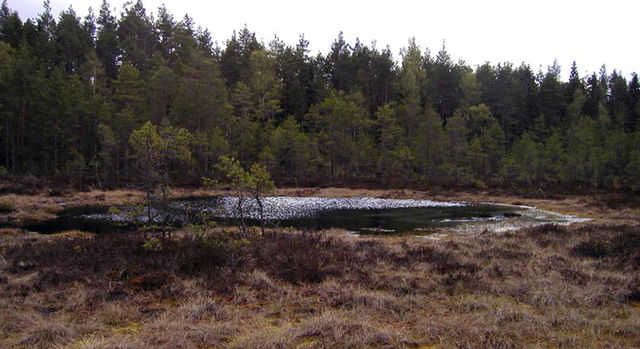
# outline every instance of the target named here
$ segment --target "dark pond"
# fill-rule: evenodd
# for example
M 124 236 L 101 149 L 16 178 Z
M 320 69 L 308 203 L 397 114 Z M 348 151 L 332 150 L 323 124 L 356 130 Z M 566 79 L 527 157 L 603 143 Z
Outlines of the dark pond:
M 318 230 L 334 228 L 344 229 L 361 234 L 391 234 L 408 233 L 424 235 L 444 229 L 458 230 L 462 232 L 483 229 L 495 230 L 553 222 L 568 223 L 575 221 L 573 217 L 537 210 L 527 207 L 490 204 L 473 204 L 458 202 L 438 202 L 426 200 L 405 200 L 366 198 L 269 197 L 264 199 L 264 216 L 269 227 L 290 227 L 306 230 Z M 150 219 L 145 208 L 143 214 L 131 207 L 120 206 L 116 212 L 106 206 L 86 206 L 66 209 L 56 219 L 35 223 L 27 223 L 23 225 L 26 229 L 43 233 L 52 233 L 70 230 L 78 230 L 98 233 L 133 230 L 138 224 L 145 224 Z M 151 210 L 151 219 L 154 224 L 167 224 L 176 228 L 207 218 L 224 225 L 233 225 L 238 223 L 237 199 L 232 197 L 209 197 L 175 200 L 163 209 Z M 241 207 L 249 224 L 258 224 L 258 206 L 254 200 L 248 198 Z

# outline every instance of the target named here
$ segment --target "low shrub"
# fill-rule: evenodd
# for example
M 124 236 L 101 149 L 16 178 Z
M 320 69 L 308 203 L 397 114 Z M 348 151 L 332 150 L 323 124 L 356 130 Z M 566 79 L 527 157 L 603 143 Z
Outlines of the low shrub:
M 31 195 L 38 194 L 44 187 L 46 183 L 44 181 L 33 176 L 20 176 L 22 177 L 17 177 L 12 180 L 4 185 L 0 186 L 0 195 L 9 194 L 27 195 Z
M 601 241 L 592 241 L 584 241 L 579 243 L 570 249 L 571 254 L 575 256 L 591 258 L 601 258 L 609 255 L 609 251 L 605 243 Z
M 597 259 L 602 259 L 606 258 L 606 262 L 601 265 L 604 268 L 624 270 L 628 269 L 635 270 L 640 270 L 640 237 L 640 227 L 630 226 L 597 226 L 581 229 L 581 234 L 585 240 L 577 243 L 569 250 L 572 255 L 579 257 Z
M 627 283 L 626 288 L 626 299 L 627 301 L 636 302 L 640 302 L 640 276 L 636 276 Z
M 353 245 L 345 241 L 315 233 L 272 233 L 265 236 L 253 236 L 250 240 L 234 238 L 227 235 L 220 238 L 194 239 L 168 239 L 144 238 L 139 235 L 117 234 L 102 234 L 90 239 L 73 237 L 47 242 L 28 242 L 7 250 L 8 269 L 15 274 L 26 273 L 25 264 L 40 271 L 36 287 L 44 290 L 47 286 L 79 281 L 101 283 L 105 280 L 121 282 L 125 292 L 128 287 L 139 287 L 146 290 L 159 288 L 170 279 L 172 275 L 201 278 L 217 289 L 229 290 L 242 280 L 242 273 L 249 273 L 257 268 L 261 269 L 270 277 L 294 284 L 319 282 L 330 276 L 340 275 L 359 259 L 358 252 Z
M 201 276 L 208 279 L 216 279 L 220 268 L 234 264 L 243 264 L 235 260 L 242 255 L 221 247 L 215 247 L 202 242 L 188 239 L 163 241 L 161 250 L 146 248 L 147 241 L 139 235 L 115 234 L 103 234 L 90 239 L 80 238 L 61 239 L 45 243 L 37 242 L 28 242 L 7 251 L 7 258 L 10 262 L 9 270 L 15 273 L 21 273 L 25 264 L 31 265 L 41 271 L 37 287 L 44 290 L 47 286 L 76 281 L 102 282 L 106 280 L 119 281 L 144 288 L 157 288 L 161 282 L 159 275 L 153 274 L 159 272 L 189 276 Z M 167 278 L 163 273 L 162 278 Z
M 544 237 L 565 237 L 571 235 L 571 231 L 566 226 L 562 226 L 557 224 L 545 224 L 530 228 L 524 230 L 529 237 L 537 238 Z
M 317 283 L 330 276 L 338 276 L 355 261 L 356 251 L 352 246 L 344 241 L 329 237 L 316 233 L 279 233 L 266 235 L 259 243 L 253 245 L 256 264 L 270 275 L 287 282 L 295 284 L 306 283 Z

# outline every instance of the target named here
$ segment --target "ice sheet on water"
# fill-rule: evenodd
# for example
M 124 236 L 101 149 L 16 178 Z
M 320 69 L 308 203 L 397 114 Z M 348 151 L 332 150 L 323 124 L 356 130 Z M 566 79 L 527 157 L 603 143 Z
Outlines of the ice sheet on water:
M 428 200 L 394 199 L 388 199 L 364 197 L 352 198 L 295 197 L 264 197 L 263 202 L 265 219 L 274 220 L 281 220 L 313 217 L 324 211 L 358 209 L 383 209 L 429 207 L 444 207 L 467 206 L 469 203 L 459 202 L 444 202 Z M 214 216 L 223 217 L 237 217 L 238 197 L 222 197 L 218 202 L 220 206 L 219 209 L 207 208 Z M 243 207 L 245 216 L 254 219 L 259 219 L 258 202 L 253 198 L 244 200 Z
M 284 220 L 315 217 L 323 211 L 358 209 L 383 209 L 429 207 L 453 207 L 470 205 L 463 202 L 444 202 L 428 200 L 396 199 L 388 199 L 364 197 L 352 198 L 295 197 L 270 196 L 262 198 L 264 210 L 264 218 L 268 220 Z M 207 200 L 203 200 L 196 202 L 192 200 L 176 201 L 170 205 L 171 212 L 166 213 L 156 210 L 152 210 L 153 221 L 162 221 L 167 213 L 174 220 L 186 219 L 185 214 L 188 209 L 206 213 L 215 218 L 238 218 L 238 197 L 224 196 Z M 136 219 L 129 214 L 114 214 L 103 213 L 85 215 L 81 216 L 86 219 L 97 220 L 108 220 L 120 223 L 130 221 L 146 222 L 148 219 L 146 214 L 142 215 Z M 244 198 L 242 206 L 244 217 L 250 219 L 259 219 L 259 204 L 254 198 Z
M 150 216 L 153 223 L 164 222 L 167 217 L 179 219 L 183 217 L 175 217 L 173 212 L 167 212 L 157 209 L 151 209 L 150 213 L 145 207 L 142 214 L 137 213 L 130 207 L 121 206 L 123 207 L 119 207 L 121 213 L 93 213 L 80 215 L 80 217 L 86 220 L 101 221 L 108 221 L 119 224 L 126 223 L 148 223 Z
M 493 220 L 470 222 L 468 223 L 480 223 L 478 224 L 463 224 L 449 229 L 458 233 L 477 233 L 483 231 L 488 231 L 497 233 L 501 233 L 515 230 L 523 228 L 530 228 L 546 224 L 571 225 L 569 224 L 587 222 L 591 218 L 583 218 L 565 214 L 544 210 L 540 210 L 530 206 L 518 206 L 523 209 L 517 212 L 521 215 L 516 219 Z
M 496 215 L 498 216 L 486 217 L 473 217 L 465 218 L 445 219 L 441 219 L 437 220 L 440 222 L 447 223 L 469 223 L 480 222 L 501 221 L 507 219 L 507 217 L 503 215 Z
M 537 209 L 533 207 L 529 207 L 521 212 L 522 216 L 544 223 L 554 223 L 564 225 L 575 223 L 579 223 L 586 222 L 591 220 L 590 218 L 586 218 L 578 217 L 571 215 L 565 214 L 544 210 Z

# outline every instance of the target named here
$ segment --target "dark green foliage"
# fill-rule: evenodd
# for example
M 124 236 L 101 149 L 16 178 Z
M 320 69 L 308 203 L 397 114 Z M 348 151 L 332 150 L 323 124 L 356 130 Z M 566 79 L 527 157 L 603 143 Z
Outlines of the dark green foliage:
M 12 12 L 8 7 L 6 0 L 2 2 L 2 7 L 0 10 L 0 40 L 6 42 L 14 48 L 18 48 L 22 40 L 23 36 L 23 24 L 19 17 L 18 12 Z
M 462 73 L 467 67 L 457 64 L 453 62 L 443 43 L 443 47 L 438 53 L 432 68 L 432 74 L 427 73 L 427 78 L 434 92 L 433 103 L 438 113 L 444 120 L 453 115 L 453 112 L 458 108 L 462 95 L 461 85 L 460 82 Z
M 566 126 L 567 122 L 563 120 L 564 116 L 565 91 L 561 81 L 560 80 L 560 68 L 556 61 L 552 66 L 548 67 L 547 73 L 541 78 L 540 85 L 540 111 L 545 117 L 545 123 L 552 127 L 559 127 Z
M 334 89 L 349 92 L 355 90 L 354 85 L 356 81 L 356 76 L 355 63 L 352 57 L 352 50 L 349 45 L 345 40 L 342 32 L 340 32 L 337 39 L 332 43 L 330 51 L 325 60 L 325 72 L 330 78 L 331 85 Z
M 583 113 L 588 116 L 595 117 L 598 113 L 599 105 L 604 104 L 606 100 L 607 85 L 603 86 L 602 82 L 594 72 L 587 80 L 587 89 L 586 100 L 583 109 Z
M 56 64 L 66 70 L 67 74 L 72 74 L 77 72 L 86 59 L 89 53 L 93 48 L 93 40 L 90 32 L 86 32 L 72 8 L 61 13 L 59 22 L 56 27 L 55 36 L 55 45 L 57 61 Z
M 626 79 L 614 70 L 609 81 L 609 95 L 607 99 L 607 107 L 612 121 L 617 125 L 623 126 L 628 122 L 629 116 L 628 117 L 629 94 L 628 85 Z
M 227 45 L 220 58 L 222 76 L 226 79 L 227 85 L 230 87 L 234 86 L 239 82 L 247 83 L 251 53 L 255 50 L 262 48 L 262 46 L 257 40 L 255 36 L 246 26 L 237 34 L 234 32 L 230 40 L 227 41 Z
M 287 46 L 283 43 L 279 42 L 274 42 L 273 48 L 276 53 L 277 67 L 278 76 L 282 78 L 284 86 L 282 90 L 281 103 L 284 115 L 294 115 L 300 120 L 307 111 L 310 105 L 317 103 L 319 99 L 320 90 L 322 86 L 320 80 L 322 74 L 317 63 L 313 57 L 308 56 L 308 42 L 302 36 L 295 47 Z
M 117 25 L 115 17 L 112 15 L 107 1 L 103 0 L 97 21 L 98 29 L 98 33 L 96 43 L 96 54 L 102 63 L 107 77 L 114 80 L 117 76 L 117 64 L 116 59 L 120 52 L 117 35 Z
M 157 37 L 155 33 L 151 22 L 141 1 L 139 0 L 134 4 L 130 5 L 125 11 L 118 24 L 117 32 L 119 45 L 123 56 L 122 61 L 132 65 L 141 71 L 145 71 L 151 67 L 152 60 L 156 47 Z
M 574 60 L 571 67 L 569 80 L 566 87 L 566 93 L 565 95 L 567 103 L 570 103 L 573 99 L 574 93 L 579 90 L 583 93 L 585 88 L 582 80 L 579 75 L 577 66 Z
M 121 184 L 144 177 L 134 170 L 130 135 L 148 121 L 164 129 L 180 129 L 193 158 L 188 162 L 167 164 L 170 177 L 191 184 L 208 175 L 221 155 L 238 158 L 242 166 L 261 161 L 279 182 L 290 184 L 324 184 L 328 182 L 361 181 L 391 184 L 419 181 L 421 185 L 490 186 L 509 184 L 537 187 L 560 186 L 640 189 L 640 84 L 635 73 L 629 80 L 616 71 L 609 75 L 604 67 L 584 81 L 573 63 L 568 82 L 561 81 L 557 62 L 536 75 L 526 63 L 515 68 L 511 63 L 483 64 L 474 70 L 462 61 L 454 61 L 444 46 L 435 56 L 417 46 L 413 38 L 397 62 L 389 50 L 359 42 L 349 43 L 340 32 L 326 55 L 311 56 L 304 36 L 293 46 L 276 39 L 265 45 L 246 27 L 233 34 L 223 47 L 214 47 L 210 32 L 197 26 L 188 15 L 178 21 L 163 5 L 154 16 L 138 1 L 127 4 L 118 19 L 104 0 L 96 19 L 91 11 L 82 21 L 70 7 L 55 21 L 48 0 L 36 20 L 23 20 L 3 2 L 0 16 L 0 165 L 10 174 L 60 178 L 99 185 Z
M 628 108 L 627 119 L 624 124 L 626 130 L 629 132 L 636 130 L 640 127 L 640 83 L 638 77 L 638 75 L 634 73 L 632 76 L 632 80 L 629 84 L 629 96 L 627 108 Z

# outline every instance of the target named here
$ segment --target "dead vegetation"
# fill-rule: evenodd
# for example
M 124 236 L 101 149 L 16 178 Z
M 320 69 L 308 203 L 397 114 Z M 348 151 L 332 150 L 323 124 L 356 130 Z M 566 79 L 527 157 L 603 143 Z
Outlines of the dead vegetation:
M 202 238 L 177 237 L 150 244 L 137 234 L 82 236 L 71 234 L 52 239 L 30 239 L 3 247 L 0 284 L 0 346 L 15 347 L 130 348 L 186 348 L 209 347 L 248 348 L 348 348 L 369 347 L 392 348 L 489 348 L 554 347 L 627 348 L 640 347 L 640 228 L 635 226 L 589 225 L 570 227 L 548 225 L 514 232 L 455 237 L 441 242 L 409 237 L 394 239 L 357 238 L 333 234 L 274 232 L 243 239 L 219 229 Z

